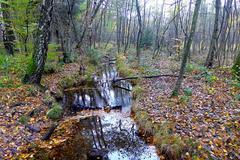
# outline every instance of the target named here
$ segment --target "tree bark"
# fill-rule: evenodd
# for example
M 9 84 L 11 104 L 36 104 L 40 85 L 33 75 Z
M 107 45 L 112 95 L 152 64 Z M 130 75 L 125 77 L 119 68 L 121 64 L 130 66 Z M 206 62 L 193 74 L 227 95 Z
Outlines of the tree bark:
M 14 43 L 15 39 L 12 23 L 10 19 L 11 18 L 9 10 L 10 9 L 8 4 L 6 2 L 2 2 L 1 4 L 2 14 L 4 25 L 3 36 L 3 40 L 4 46 L 8 54 L 13 55 L 14 53 Z
M 221 2 L 220 0 L 216 0 L 215 3 L 215 13 L 216 11 L 215 16 L 214 27 L 213 31 L 210 45 L 208 54 L 205 64 L 206 67 L 211 68 L 213 67 L 214 56 L 216 52 L 217 45 L 218 39 L 218 26 L 219 20 L 220 6 Z
M 193 19 L 192 21 L 190 34 L 188 38 L 187 37 L 187 42 L 184 48 L 184 51 L 183 58 L 179 74 L 179 76 L 176 83 L 175 87 L 173 91 L 172 96 L 174 96 L 178 95 L 178 93 L 180 89 L 184 76 L 187 60 L 190 53 L 190 49 L 192 42 L 193 37 L 195 33 L 197 23 L 199 12 L 199 11 L 201 4 L 201 0 L 197 0 L 196 2 L 194 11 L 193 15 Z
M 141 43 L 142 31 L 142 20 L 140 10 L 139 2 L 140 1 L 136 0 L 136 7 L 137 11 L 138 23 L 139 26 L 137 38 L 137 42 L 136 51 L 138 60 L 138 64 L 140 64 L 140 60 L 141 48 L 140 49 L 141 45 L 140 47 Z
M 37 35 L 35 42 L 34 51 L 32 59 L 31 71 L 28 71 L 31 73 L 26 74 L 23 81 L 25 82 L 23 83 L 28 83 L 35 84 L 39 85 L 41 81 L 43 71 L 44 71 L 45 62 L 47 57 L 48 45 L 50 37 L 50 28 L 52 17 L 53 4 L 54 0 L 44 0 L 42 3 L 40 12 L 41 12 L 42 16 L 41 14 L 38 24 L 38 28 Z

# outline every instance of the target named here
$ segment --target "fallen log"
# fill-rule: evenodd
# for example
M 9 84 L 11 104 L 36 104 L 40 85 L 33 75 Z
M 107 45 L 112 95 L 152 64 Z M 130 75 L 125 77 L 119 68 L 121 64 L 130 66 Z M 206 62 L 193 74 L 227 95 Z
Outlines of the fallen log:
M 167 77 L 176 77 L 177 79 L 178 75 L 174 75 L 164 74 L 166 75 L 161 74 L 161 75 L 146 76 L 135 76 L 131 77 L 121 78 L 114 79 L 112 80 L 114 84 L 115 83 L 119 81 L 125 80 L 129 80 L 142 78 L 149 79 L 147 78 L 152 78 Z M 185 79 L 185 76 L 184 77 Z
M 43 137 L 40 139 L 44 141 L 45 140 L 49 140 L 55 129 L 57 128 L 58 124 L 59 123 L 53 123 L 48 130 L 43 136 Z

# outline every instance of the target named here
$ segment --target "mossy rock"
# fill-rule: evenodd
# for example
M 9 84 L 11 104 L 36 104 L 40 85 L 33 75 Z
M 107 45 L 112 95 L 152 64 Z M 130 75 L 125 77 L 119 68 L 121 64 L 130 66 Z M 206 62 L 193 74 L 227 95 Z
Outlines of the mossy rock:
M 54 104 L 52 108 L 47 112 L 47 116 L 49 119 L 56 120 L 60 119 L 61 116 L 63 112 L 63 108 L 57 104 Z

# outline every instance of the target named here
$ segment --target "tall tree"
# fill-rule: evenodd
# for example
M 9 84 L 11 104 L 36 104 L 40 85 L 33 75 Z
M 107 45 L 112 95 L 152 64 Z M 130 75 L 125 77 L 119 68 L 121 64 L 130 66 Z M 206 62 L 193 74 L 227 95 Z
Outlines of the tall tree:
M 210 45 L 207 58 L 205 64 L 206 67 L 211 68 L 212 68 L 214 59 L 214 56 L 216 52 L 218 39 L 218 32 L 219 16 L 221 4 L 221 0 L 216 0 L 215 3 L 215 16 L 214 27 L 213 31 Z
M 138 25 L 139 28 L 138 31 L 137 39 L 136 52 L 138 60 L 138 64 L 140 64 L 140 59 L 141 49 L 140 49 L 142 33 L 142 20 L 140 10 L 139 2 L 140 1 L 136 0 L 136 7 L 137 11 L 138 23 L 139 27 Z
M 194 10 L 192 22 L 191 27 L 190 33 L 188 39 L 187 37 L 187 41 L 184 47 L 184 50 L 182 62 L 179 74 L 179 76 L 176 83 L 175 87 L 172 94 L 173 96 L 178 95 L 178 93 L 180 89 L 183 79 L 185 71 L 187 60 L 190 53 L 190 49 L 192 42 L 193 37 L 195 33 L 197 23 L 199 12 L 199 11 L 201 4 L 201 0 L 196 0 L 195 8 Z
M 35 84 L 39 85 L 41 81 L 43 71 L 44 71 L 45 62 L 47 57 L 48 46 L 50 35 L 50 27 L 52 19 L 52 15 L 53 5 L 54 0 L 43 0 L 42 4 L 41 5 L 41 10 L 40 8 L 41 15 L 39 19 L 38 26 L 37 36 L 35 42 L 34 51 L 32 59 L 32 65 L 30 65 L 31 69 L 30 73 L 26 74 L 24 78 L 24 82 L 27 83 Z
M 9 1 L 3 1 L 1 4 L 2 14 L 4 25 L 3 34 L 3 38 L 4 46 L 8 54 L 9 54 L 13 55 L 14 53 L 14 44 L 15 38 L 12 24 L 11 19 L 10 12 L 10 8 L 8 2 Z

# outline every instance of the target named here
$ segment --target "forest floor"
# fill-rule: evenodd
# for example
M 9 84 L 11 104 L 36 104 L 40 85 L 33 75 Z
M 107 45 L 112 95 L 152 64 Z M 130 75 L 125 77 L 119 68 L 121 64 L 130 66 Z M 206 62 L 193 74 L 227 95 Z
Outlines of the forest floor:
M 137 83 L 145 91 L 140 93 L 136 101 L 137 104 L 134 109 L 136 122 L 138 123 L 141 129 L 146 129 L 143 133 L 152 132 L 149 137 L 158 149 L 162 159 L 167 157 L 171 159 L 171 155 L 167 153 L 174 149 L 171 154 L 184 154 L 184 158 L 189 159 L 192 157 L 206 159 L 206 157 L 212 157 L 212 159 L 240 159 L 240 145 L 239 141 L 240 133 L 240 109 L 240 95 L 239 83 L 232 80 L 231 72 L 229 68 L 218 68 L 213 70 L 209 70 L 197 65 L 188 65 L 187 71 L 180 94 L 176 97 L 170 98 L 172 90 L 175 84 L 176 78 L 166 77 L 147 79 L 142 79 Z M 32 148 L 34 148 L 35 142 L 40 140 L 42 136 L 46 133 L 49 127 L 54 121 L 47 118 L 46 113 L 50 108 L 46 101 L 49 92 L 53 93 L 57 93 L 59 89 L 58 85 L 61 80 L 69 75 L 73 75 L 79 72 L 79 65 L 75 63 L 63 65 L 61 71 L 43 76 L 43 85 L 48 87 L 48 92 L 42 92 L 34 86 L 21 84 L 20 80 L 14 79 L 12 86 L 18 87 L 10 87 L 0 88 L 0 158 L 11 159 L 16 156 L 23 159 L 27 159 L 31 157 Z M 56 149 L 63 148 L 61 142 L 66 141 L 66 138 L 74 134 L 74 120 L 72 121 L 67 117 L 63 117 L 58 124 L 60 125 L 50 141 L 37 143 L 50 149 L 54 146 L 61 146 Z M 151 67 L 143 66 L 146 74 L 164 74 L 178 74 L 179 63 L 174 60 L 167 57 L 162 57 L 154 61 Z M 162 129 L 157 128 L 158 130 L 153 132 L 147 129 L 152 128 L 159 124 L 161 125 L 166 122 L 170 125 L 169 136 L 162 133 Z M 122 69 L 126 71 L 124 64 Z M 151 60 L 144 60 L 147 63 Z
M 151 79 L 145 79 L 140 83 L 144 91 L 138 97 L 137 104 L 134 109 L 135 115 L 135 119 L 143 130 L 144 135 L 150 132 L 150 136 L 153 136 L 153 142 L 158 148 L 162 158 L 170 158 L 179 153 L 180 151 L 185 159 L 207 159 L 207 157 L 211 159 L 240 159 L 240 143 L 239 139 L 240 135 L 240 107 L 239 96 L 240 94 L 239 83 L 232 81 L 231 69 L 227 68 L 219 68 L 212 70 L 207 70 L 200 67 L 188 66 L 186 77 L 184 80 L 180 94 L 176 97 L 171 98 L 171 94 L 177 78 L 163 77 Z M 168 74 L 172 72 L 170 67 L 177 63 L 170 60 L 165 59 L 159 61 L 152 66 L 159 69 L 164 74 Z M 170 136 L 166 136 L 164 132 L 158 131 L 151 133 L 151 128 L 158 124 L 162 125 L 162 124 L 167 122 L 170 127 Z M 182 143 L 176 140 L 173 140 L 173 135 L 179 137 L 179 141 L 183 141 L 183 144 L 181 148 Z M 148 122 L 142 122 L 144 118 L 148 118 Z M 146 123 L 151 125 L 147 126 L 146 127 Z M 179 145 L 177 147 L 173 145 Z
M 31 145 L 37 140 L 41 139 L 42 135 L 47 132 L 48 129 L 52 122 L 51 120 L 47 118 L 46 114 L 49 109 L 49 105 L 45 103 L 45 99 L 48 95 L 47 93 L 51 92 L 55 93 L 58 89 L 58 82 L 65 77 L 69 75 L 75 74 L 79 68 L 78 64 L 73 63 L 71 64 L 64 65 L 62 71 L 56 73 L 45 75 L 43 79 L 43 85 L 48 88 L 48 92 L 41 92 L 37 87 L 30 85 L 22 85 L 19 79 L 14 79 L 14 86 L 17 86 L 18 83 L 20 87 L 0 88 L 0 159 L 13 159 L 13 157 L 17 155 L 21 158 L 25 159 L 29 158 L 28 150 Z M 28 154 L 19 154 L 23 151 Z

